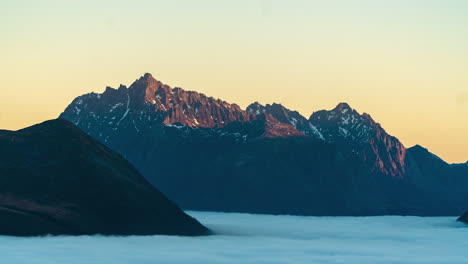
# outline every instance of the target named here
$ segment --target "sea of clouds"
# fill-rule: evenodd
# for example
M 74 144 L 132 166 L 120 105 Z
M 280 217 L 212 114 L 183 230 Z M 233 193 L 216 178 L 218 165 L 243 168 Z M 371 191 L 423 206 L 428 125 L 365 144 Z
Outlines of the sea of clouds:
M 306 264 L 321 263 L 338 263 L 353 264 L 376 263 L 434 263 L 449 264 L 453 263 L 468 264 L 468 226 L 455 221 L 456 217 L 414 217 L 392 216 L 370 217 L 316 217 L 282 216 L 203 212 L 187 212 L 217 233 L 217 235 L 204 237 L 150 236 L 111 237 L 99 236 L 85 236 L 73 237 L 69 236 L 24 238 L 0 236 L 0 263 L 13 264 L 19 263 L 30 264 L 70 264 L 77 263 L 82 264 L 107 263 L 116 264 L 165 263 L 183 263 L 222 264 L 226 263 L 247 264 L 302 263 Z

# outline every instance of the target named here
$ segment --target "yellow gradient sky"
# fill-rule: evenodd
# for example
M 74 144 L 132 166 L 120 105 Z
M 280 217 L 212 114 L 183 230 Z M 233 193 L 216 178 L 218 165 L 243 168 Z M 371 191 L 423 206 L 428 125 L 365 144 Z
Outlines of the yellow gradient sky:
M 419 143 L 449 162 L 467 162 L 468 156 L 468 1 L 460 0 L 404 0 L 381 1 L 377 0 L 283 1 L 254 0 L 246 1 L 201 0 L 197 1 L 104 1 L 0 0 L 0 129 L 17 129 L 57 117 L 75 96 L 93 91 L 102 92 L 106 85 L 115 87 L 121 83 L 129 85 L 145 72 L 170 85 L 198 91 L 245 107 L 254 100 L 263 103 L 277 102 L 297 110 L 307 117 L 314 111 L 333 108 L 337 103 L 345 101 L 360 112 L 370 113 L 389 133 L 399 138 L 408 147 Z

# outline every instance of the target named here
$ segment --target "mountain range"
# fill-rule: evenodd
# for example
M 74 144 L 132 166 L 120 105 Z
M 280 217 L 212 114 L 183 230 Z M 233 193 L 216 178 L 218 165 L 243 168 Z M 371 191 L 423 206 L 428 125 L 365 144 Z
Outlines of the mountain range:
M 51 234 L 56 235 L 87 235 L 91 234 L 120 235 L 146 235 L 155 234 L 178 235 L 203 235 L 209 233 L 208 229 L 186 214 L 148 182 L 130 163 L 121 156 L 90 137 L 69 121 L 58 119 L 49 121 L 16 131 L 0 130 L 0 235 L 26 236 Z
M 103 94 L 91 93 L 76 97 L 59 117 L 71 121 L 91 136 L 124 156 L 142 173 L 145 178 L 185 209 L 283 214 L 316 215 L 378 215 L 387 214 L 410 215 L 450 215 L 461 214 L 468 206 L 468 164 L 448 164 L 421 146 L 406 148 L 397 138 L 390 135 L 368 113 L 361 114 L 346 103 L 339 103 L 334 109 L 317 111 L 308 118 L 279 104 L 263 105 L 256 102 L 243 109 L 236 105 L 198 93 L 168 86 L 147 73 L 128 87 L 122 85 L 117 89 L 107 87 Z

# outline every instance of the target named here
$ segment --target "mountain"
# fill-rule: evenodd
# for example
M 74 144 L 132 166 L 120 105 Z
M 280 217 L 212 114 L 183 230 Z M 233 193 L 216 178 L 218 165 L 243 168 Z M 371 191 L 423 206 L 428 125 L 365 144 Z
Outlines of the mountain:
M 409 178 L 419 186 L 419 188 L 424 189 L 432 197 L 437 197 L 441 202 L 450 203 L 452 207 L 456 207 L 456 211 L 461 213 L 468 209 L 468 204 L 463 201 L 468 201 L 468 194 L 467 190 L 468 182 L 468 163 L 464 164 L 449 164 L 447 163 L 437 156 L 433 154 L 427 149 L 421 146 L 417 145 L 407 150 L 409 156 L 407 168 L 411 171 Z M 433 188 L 433 186 L 437 186 L 437 188 Z M 453 202 L 455 201 L 462 201 L 460 202 Z
M 387 134 L 380 124 L 375 122 L 369 114 L 360 114 L 345 103 L 340 103 L 337 107 L 330 111 L 323 110 L 313 113 L 309 119 L 310 123 L 316 127 L 324 137 L 326 141 L 348 146 L 365 160 L 371 171 L 395 177 L 405 177 L 405 171 L 406 149 L 400 141 L 396 138 Z
M 280 122 L 270 115 L 257 116 L 243 110 L 237 105 L 228 103 L 212 97 L 208 97 L 203 94 L 191 91 L 186 91 L 180 88 L 172 88 L 153 78 L 151 74 L 147 73 L 138 79 L 129 87 L 122 85 L 117 89 L 107 87 L 104 93 L 100 94 L 92 93 L 77 97 L 66 109 L 61 117 L 69 120 L 81 127 L 85 131 L 99 140 L 105 142 L 112 141 L 114 137 L 120 138 L 115 134 L 121 134 L 121 130 L 126 130 L 132 134 L 138 133 L 142 130 L 163 124 L 177 124 L 197 128 L 222 128 L 233 122 L 246 122 L 260 119 L 263 123 L 263 136 L 299 136 L 303 134 L 289 125 Z
M 62 234 L 76 235 L 89 234 L 146 235 L 153 234 L 184 235 L 200 235 L 207 234 L 208 230 L 194 219 L 187 215 L 150 184 L 140 175 L 136 169 L 121 156 L 94 140 L 69 121 L 59 119 L 49 121 L 17 131 L 0 130 L 0 234 L 26 236 L 52 234 Z
M 311 125 L 306 118 L 296 111 L 292 111 L 279 104 L 274 103 L 273 105 L 267 104 L 265 107 L 257 102 L 255 102 L 247 107 L 246 111 L 257 116 L 268 115 L 274 118 L 278 121 L 284 124 L 290 125 L 296 130 L 301 132 L 305 135 L 311 136 L 315 138 L 321 138 L 320 133 L 315 129 Z
M 466 212 L 459 218 L 458 219 L 457 221 L 460 221 L 465 223 L 468 224 L 468 211 Z
M 298 130 L 309 136 L 346 147 L 361 156 L 368 164 L 369 168 L 373 171 L 396 177 L 403 177 L 405 174 L 405 164 L 406 150 L 403 145 L 398 139 L 387 134 L 380 124 L 376 123 L 368 113 L 360 114 L 346 103 L 340 103 L 334 109 L 329 111 L 323 110 L 313 113 L 308 120 L 296 111 L 292 111 L 279 104 L 276 104 L 263 106 L 256 102 L 247 108 L 248 112 L 256 114 L 270 114 L 283 123 L 292 125 Z
M 466 208 L 466 202 L 468 172 L 466 168 L 447 164 L 443 174 L 432 176 L 417 153 L 405 148 L 398 139 L 390 135 L 367 113 L 360 114 L 346 103 L 341 103 L 331 110 L 315 111 L 308 120 L 296 111 L 290 110 L 280 104 L 262 105 L 256 101 L 244 110 L 235 105 L 194 92 L 188 92 L 178 88 L 171 88 L 154 79 L 150 74 L 145 74 L 128 88 L 122 86 L 117 89 L 107 88 L 103 94 L 92 93 L 77 97 L 60 116 L 80 126 L 87 133 L 123 155 L 140 170 L 146 178 L 185 209 L 317 215 L 366 215 L 389 214 L 436 215 L 460 214 Z M 454 173 L 461 176 L 450 177 Z

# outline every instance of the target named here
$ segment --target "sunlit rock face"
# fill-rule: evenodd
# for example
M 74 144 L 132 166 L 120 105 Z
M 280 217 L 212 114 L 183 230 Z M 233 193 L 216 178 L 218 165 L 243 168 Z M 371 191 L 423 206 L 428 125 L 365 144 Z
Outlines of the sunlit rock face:
M 128 133 L 137 134 L 146 129 L 150 129 L 156 126 L 177 124 L 193 128 L 222 128 L 233 122 L 250 122 L 256 120 L 263 122 L 263 131 L 259 136 L 274 137 L 303 136 L 305 134 L 287 123 L 281 122 L 271 115 L 257 115 L 241 109 L 238 105 L 229 103 L 203 94 L 178 88 L 172 88 L 153 78 L 151 74 L 147 73 L 138 79 L 129 87 L 122 85 L 117 89 L 107 87 L 103 94 L 91 93 L 77 97 L 65 110 L 60 117 L 70 120 L 94 137 L 106 143 L 111 141 L 124 131 Z
M 229 123 L 237 121 L 244 122 L 252 120 L 253 116 L 236 105 L 196 92 L 184 90 L 180 88 L 172 88 L 153 78 L 151 74 L 147 73 L 128 87 L 121 85 L 117 90 L 109 87 L 101 94 L 90 93 L 76 98 L 70 106 L 65 110 L 64 115 L 75 123 L 84 122 L 89 122 L 93 119 L 97 119 L 116 129 L 126 118 L 131 120 L 137 118 L 139 125 L 147 126 L 158 123 L 170 124 L 179 123 L 186 126 L 195 127 L 224 127 Z

